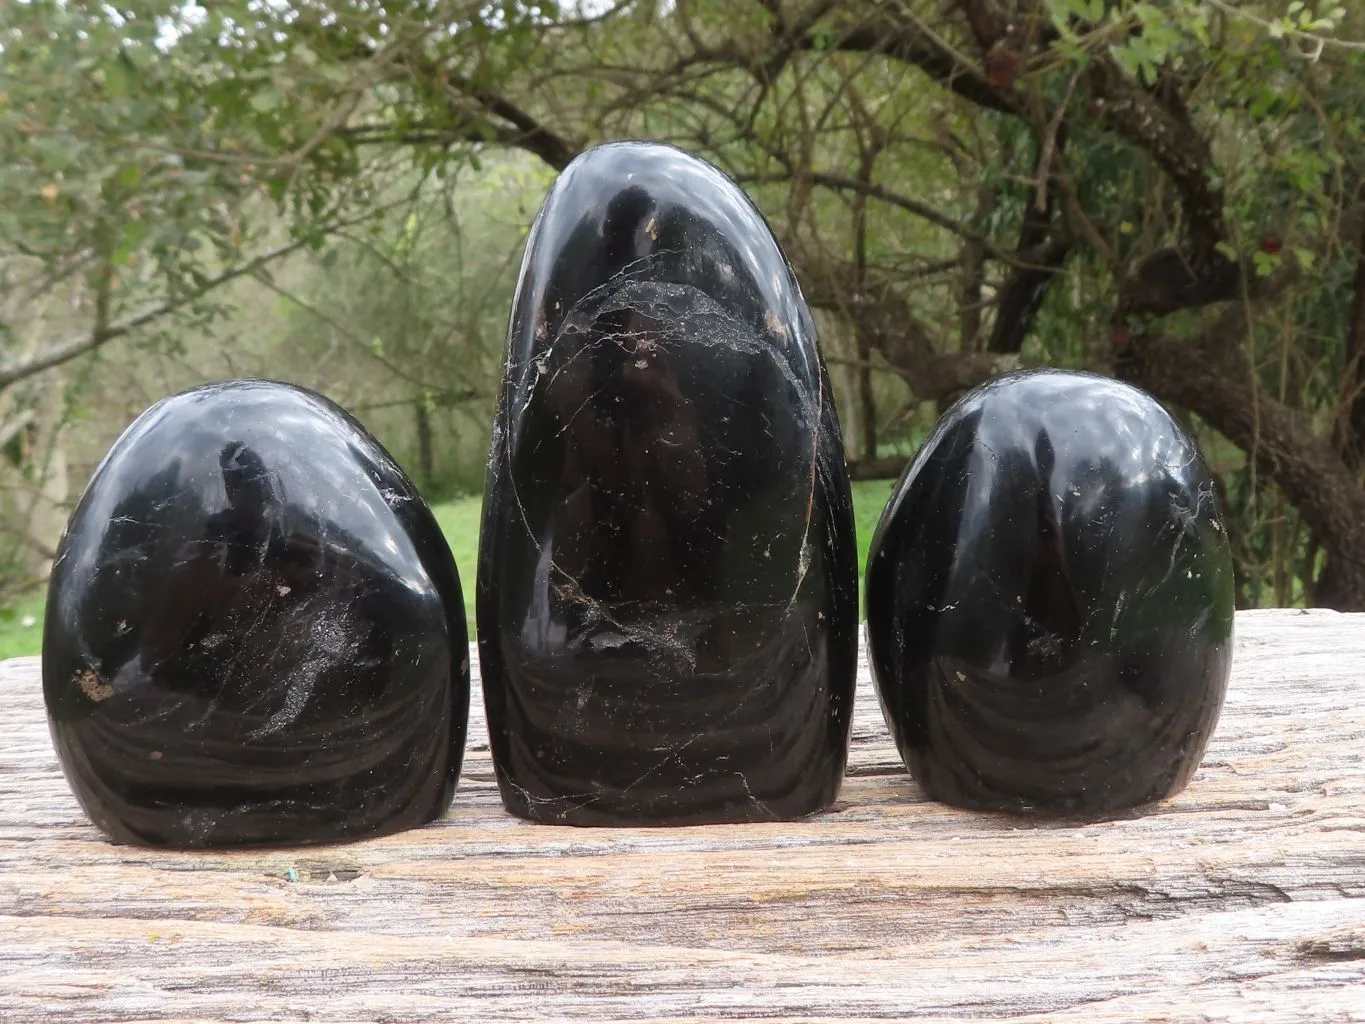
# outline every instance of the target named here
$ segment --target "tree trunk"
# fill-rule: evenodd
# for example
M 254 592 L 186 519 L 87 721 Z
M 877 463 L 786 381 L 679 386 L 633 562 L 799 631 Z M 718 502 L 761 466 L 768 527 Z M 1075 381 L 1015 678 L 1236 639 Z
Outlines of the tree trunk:
M 857 372 L 858 401 L 861 436 L 859 460 L 865 463 L 875 461 L 877 457 L 877 419 L 870 365 L 872 346 L 866 332 L 858 330 L 855 334 L 858 365 Z M 854 235 L 855 285 L 860 292 L 866 288 L 867 263 L 866 224 L 867 194 L 859 193 L 854 196 L 852 208 Z M 874 146 L 864 150 L 859 169 L 859 181 L 870 184 L 877 151 Z
M 425 399 L 419 399 L 414 405 L 418 450 L 418 465 L 423 482 L 429 483 L 434 476 L 434 454 L 432 430 L 429 410 Z
M 1255 394 L 1250 384 L 1250 370 L 1237 348 L 1225 345 L 1219 328 L 1227 325 L 1222 319 L 1209 334 L 1192 342 L 1159 335 L 1145 337 L 1116 362 L 1119 376 L 1145 388 L 1162 400 L 1189 409 L 1257 460 L 1257 466 L 1270 476 L 1298 510 L 1328 556 L 1328 566 L 1314 596 L 1316 603 L 1341 610 L 1365 610 L 1365 490 L 1327 439 L 1315 435 L 1307 419 L 1264 393 Z
M 997 301 L 994 324 L 986 346 L 988 352 L 1002 354 L 1019 353 L 1032 328 L 1049 286 L 1065 263 L 1070 245 L 1064 240 L 1050 237 L 1056 203 L 1048 181 L 1040 179 L 1049 173 L 1046 144 L 1040 141 L 1038 154 L 1033 165 L 1035 185 L 1025 209 L 1015 254 L 1017 264 L 1001 287 Z M 1065 124 L 1060 124 L 1051 156 L 1060 157 L 1064 150 L 1067 136 Z
M 872 356 L 872 350 L 867 338 L 862 332 L 856 332 L 858 365 L 856 369 L 857 377 L 858 417 L 861 439 L 859 460 L 865 462 L 875 461 L 877 457 L 877 418 L 870 363 Z
M 983 296 L 986 268 L 986 250 L 982 240 L 974 238 L 965 240 L 960 251 L 960 268 L 958 276 L 958 298 L 960 350 L 964 352 L 978 352 L 982 349 Z M 980 186 L 977 191 L 976 225 L 984 224 L 998 202 L 998 188 L 992 184 Z
M 1340 404 L 1340 412 L 1335 433 L 1338 449 L 1351 469 L 1360 470 L 1365 463 L 1365 235 L 1361 236 L 1354 283 L 1353 298 L 1344 356 L 1344 370 Z

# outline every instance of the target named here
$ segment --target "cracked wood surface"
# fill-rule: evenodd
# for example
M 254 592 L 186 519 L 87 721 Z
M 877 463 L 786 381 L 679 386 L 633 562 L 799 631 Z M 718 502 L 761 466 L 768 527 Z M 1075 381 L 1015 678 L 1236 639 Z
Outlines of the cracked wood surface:
M 1091 1024 L 1137 1020 L 1282 1022 L 1365 1021 L 1365 615 L 1271 611 L 1240 613 L 1232 686 L 1217 734 L 1194 782 L 1177 798 L 1116 820 L 1075 825 L 963 812 L 924 801 L 906 774 L 884 728 L 862 665 L 849 774 L 836 810 L 798 823 L 661 829 L 581 829 L 525 824 L 500 810 L 476 691 L 466 766 L 452 811 L 440 822 L 405 834 L 341 846 L 276 851 L 171 853 L 110 845 L 87 823 L 65 787 L 47 736 L 35 658 L 0 663 L 0 693 L 9 724 L 0 748 L 0 1019 L 10 1024 L 69 1021 L 284 1021 L 866 1019 L 1055 1021 Z

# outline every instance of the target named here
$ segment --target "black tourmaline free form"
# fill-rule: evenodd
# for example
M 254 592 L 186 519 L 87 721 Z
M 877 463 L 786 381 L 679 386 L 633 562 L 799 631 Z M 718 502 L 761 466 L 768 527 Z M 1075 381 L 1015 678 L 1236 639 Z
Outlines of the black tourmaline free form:
M 119 841 L 182 847 L 325 842 L 395 831 L 431 820 L 449 806 L 462 759 L 469 695 L 467 635 L 459 581 L 447 545 L 430 512 L 385 450 L 339 407 L 312 392 L 272 382 L 240 381 L 203 386 L 159 402 L 131 424 L 96 470 L 60 543 L 49 591 L 43 653 L 44 688 L 54 743 L 68 780 L 91 820 Z
M 1164 798 L 1185 786 L 1202 757 L 1221 709 L 1230 665 L 1234 599 L 1230 553 L 1211 478 L 1192 439 L 1153 398 L 1128 385 L 1089 374 L 1043 371 L 1004 376 L 967 395 L 945 415 L 899 483 L 874 535 L 867 571 L 868 630 L 872 668 L 887 721 L 912 773 L 932 798 L 966 807 L 1094 815 Z
M 625 142 L 597 148 L 574 161 L 553 187 L 528 240 L 510 327 L 505 378 L 491 448 L 477 591 L 481 666 L 495 766 L 504 804 L 515 814 L 543 822 L 594 825 L 732 822 L 796 817 L 826 807 L 837 794 L 846 759 L 856 652 L 856 561 L 851 506 L 839 428 L 810 313 L 765 221 L 736 185 L 710 165 L 670 147 Z

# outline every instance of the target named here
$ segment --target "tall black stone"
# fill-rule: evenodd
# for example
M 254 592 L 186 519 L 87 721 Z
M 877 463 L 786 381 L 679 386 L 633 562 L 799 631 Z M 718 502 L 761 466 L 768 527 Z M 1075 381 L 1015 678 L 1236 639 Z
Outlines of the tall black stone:
M 835 799 L 846 758 L 856 653 L 856 561 L 851 504 L 839 428 L 812 321 L 789 267 L 760 214 L 733 182 L 706 163 L 667 146 L 623 142 L 595 149 L 572 162 L 551 190 L 528 241 L 510 326 L 505 378 L 491 448 L 477 591 L 481 667 L 495 766 L 505 806 L 536 821 L 571 824 L 698 823 L 791 818 L 821 809 Z
M 49 590 L 43 650 L 44 688 L 54 743 L 68 780 L 86 812 L 98 826 L 120 841 L 185 847 L 326 842 L 390 832 L 440 816 L 452 798 L 463 754 L 469 694 L 468 642 L 458 575 L 443 536 L 415 489 L 382 447 L 340 408 L 317 394 L 269 381 L 235 381 L 201 387 L 163 400 L 139 417 L 117 441 L 89 482 L 59 547 Z
M 966 807 L 1086 814 L 1105 813 L 1165 797 L 1184 787 L 1199 763 L 1218 718 L 1230 667 L 1234 600 L 1231 556 L 1213 482 L 1192 439 L 1154 399 L 1129 385 L 1087 374 L 1045 370 L 1002 377 L 967 395 L 945 415 L 897 486 L 868 553 L 867 598 L 870 661 L 887 721 L 911 771 L 931 797 Z

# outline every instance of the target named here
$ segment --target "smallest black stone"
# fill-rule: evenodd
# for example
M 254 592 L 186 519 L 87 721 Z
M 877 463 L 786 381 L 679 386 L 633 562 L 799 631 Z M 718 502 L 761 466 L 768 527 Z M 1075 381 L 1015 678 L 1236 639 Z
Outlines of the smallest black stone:
M 931 798 L 968 808 L 1097 816 L 1165 798 L 1185 787 L 1202 758 L 1222 706 L 1231 662 L 1234 596 L 1230 550 L 1212 479 L 1192 438 L 1154 398 L 1127 384 L 1084 373 L 1041 371 L 1004 376 L 969 393 L 942 418 L 893 492 L 871 545 L 866 578 L 870 663 L 887 723 L 911 772 Z
M 161 846 L 291 845 L 359 838 L 415 826 L 442 814 L 453 796 L 464 746 L 469 694 L 468 642 L 459 580 L 444 537 L 411 483 L 376 440 L 338 406 L 310 391 L 267 381 L 229 381 L 184 392 L 152 406 L 124 432 L 95 472 L 60 542 L 49 589 L 43 656 L 44 691 L 54 745 L 72 791 L 95 824 L 118 841 Z

